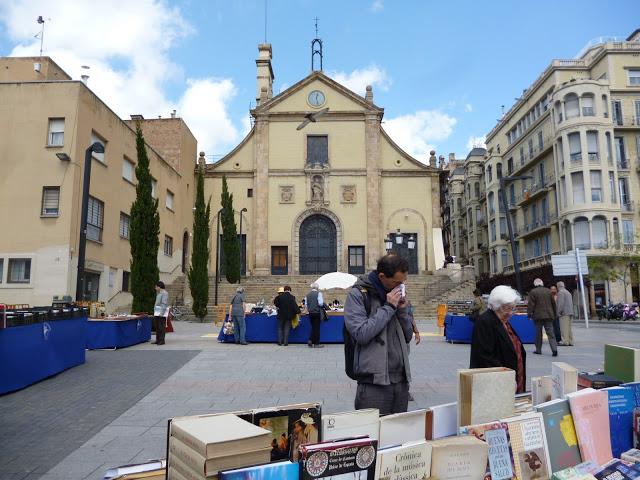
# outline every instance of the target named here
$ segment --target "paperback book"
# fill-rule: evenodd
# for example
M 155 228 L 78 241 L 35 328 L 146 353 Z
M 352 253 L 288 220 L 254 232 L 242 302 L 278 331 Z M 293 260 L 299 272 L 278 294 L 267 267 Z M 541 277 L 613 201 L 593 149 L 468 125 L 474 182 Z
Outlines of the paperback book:
M 252 466 L 236 469 L 221 471 L 219 474 L 219 480 L 299 480 L 299 468 L 298 464 L 288 461 L 283 461 L 259 465 Z
M 576 465 L 582 462 L 569 403 L 567 399 L 556 399 L 536 406 L 536 410 L 542 414 L 545 428 L 545 433 L 549 452 L 551 471 L 556 472 Z
M 568 395 L 571 410 L 573 418 L 582 459 L 586 461 L 590 460 L 600 465 L 604 464 L 613 458 L 610 436 L 606 433 L 610 432 L 608 400 L 607 392 L 602 390 L 585 389 Z
M 324 414 L 322 417 L 322 441 L 333 440 L 341 438 L 365 435 L 373 439 L 378 439 L 379 433 L 379 409 L 363 409 L 353 411 L 331 414 Z
M 618 345 L 606 344 L 604 347 L 604 369 L 606 374 L 625 382 L 633 382 L 640 381 L 640 349 Z
M 564 362 L 552 362 L 552 369 L 553 393 L 553 399 L 560 399 L 565 398 L 565 395 L 577 391 L 578 372 L 574 367 Z
M 450 436 L 456 435 L 458 430 L 457 425 L 457 402 L 434 406 L 429 408 L 426 414 L 426 430 L 425 435 L 427 440 L 433 440 Z
M 379 448 L 385 448 L 413 441 L 420 441 L 425 440 L 426 410 L 418 410 L 384 416 L 379 418 Z
M 488 463 L 486 471 L 485 479 L 498 480 L 507 480 L 515 478 L 515 467 L 514 460 L 509 438 L 508 425 L 502 422 L 494 422 L 485 424 L 470 426 L 460 427 L 460 435 L 472 435 L 485 442 L 489 446 L 488 453 Z
M 612 387 L 604 389 L 608 395 L 608 403 L 610 430 L 611 446 L 613 457 L 618 458 L 625 452 L 633 447 L 633 414 L 635 402 L 632 390 L 622 387 Z
M 375 479 L 380 480 L 400 480 L 413 479 L 420 480 L 429 478 L 431 469 L 431 454 L 432 446 L 424 441 L 420 442 L 411 442 L 398 446 L 380 450 L 377 452 L 376 471 Z
M 514 370 L 501 368 L 487 368 L 458 370 L 458 426 L 462 426 L 486 423 L 493 421 L 499 418 L 514 415 L 515 374 Z
M 476 480 L 483 479 L 485 475 L 489 448 L 488 444 L 471 435 L 444 438 L 430 442 L 432 447 L 431 480 Z
M 552 473 L 550 465 L 549 452 L 546 439 L 542 414 L 535 412 L 505 419 L 500 421 L 507 424 L 514 459 L 516 475 L 519 480 L 548 479 Z

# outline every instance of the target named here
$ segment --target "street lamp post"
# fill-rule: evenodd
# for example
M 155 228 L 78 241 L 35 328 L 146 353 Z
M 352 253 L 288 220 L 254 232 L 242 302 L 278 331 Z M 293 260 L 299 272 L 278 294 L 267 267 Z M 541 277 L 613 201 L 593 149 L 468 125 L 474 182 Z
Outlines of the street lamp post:
M 105 149 L 103 144 L 99 142 L 95 142 L 87 148 L 85 154 L 82 198 L 80 226 L 80 232 L 78 250 L 77 280 L 76 285 L 76 294 L 75 296 L 76 302 L 83 300 L 84 291 L 85 263 L 86 248 L 87 228 L 88 202 L 90 187 L 92 157 L 92 153 L 104 153 Z
M 224 209 L 222 208 L 218 211 L 217 216 L 216 241 L 216 265 L 215 286 L 215 290 L 214 305 L 218 306 L 218 286 L 220 279 L 219 268 L 220 270 L 220 214 Z
M 242 274 L 242 267 L 244 264 L 244 253 L 242 237 L 242 233 L 243 213 L 247 212 L 247 208 L 243 207 L 240 211 L 239 233 L 240 255 L 241 264 L 240 267 L 241 270 L 240 275 L 238 282 L 240 285 Z
M 517 287 L 518 292 L 523 293 L 523 289 L 521 275 L 519 265 L 519 257 L 515 242 L 513 228 L 506 198 L 506 189 L 507 183 L 516 180 L 523 180 L 533 178 L 532 176 L 508 176 L 500 178 L 500 193 L 499 191 L 500 198 L 505 214 L 511 248 Z

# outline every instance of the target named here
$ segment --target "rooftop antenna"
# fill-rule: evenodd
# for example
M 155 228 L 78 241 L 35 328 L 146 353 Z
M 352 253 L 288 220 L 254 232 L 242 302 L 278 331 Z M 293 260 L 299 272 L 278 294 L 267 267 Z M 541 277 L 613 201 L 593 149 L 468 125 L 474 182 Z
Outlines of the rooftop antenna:
M 264 42 L 266 45 L 267 41 L 267 14 L 268 0 L 264 0 L 264 5 L 265 9 L 264 16 Z
M 42 57 L 43 49 L 44 29 L 45 25 L 45 21 L 43 17 L 44 16 L 38 16 L 37 21 L 37 23 L 42 25 L 42 28 L 40 32 L 36 37 L 40 37 L 41 42 L 40 47 L 40 57 Z

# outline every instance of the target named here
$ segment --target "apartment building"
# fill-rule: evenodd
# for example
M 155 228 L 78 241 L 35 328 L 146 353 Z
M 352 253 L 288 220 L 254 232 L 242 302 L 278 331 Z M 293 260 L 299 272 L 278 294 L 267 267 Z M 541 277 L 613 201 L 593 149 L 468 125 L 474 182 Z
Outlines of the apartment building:
M 550 264 L 550 256 L 578 248 L 595 257 L 628 251 L 636 251 L 638 246 L 640 181 L 640 29 L 625 39 L 602 39 L 587 46 L 577 58 L 569 60 L 554 60 L 528 88 L 487 136 L 484 170 L 489 226 L 489 259 L 491 273 L 513 273 L 513 264 L 506 223 L 507 214 L 511 217 L 521 269 Z M 598 282 L 595 294 L 608 299 L 622 297 L 621 282 Z M 506 196 L 507 209 L 500 200 L 501 193 Z
M 48 57 L 29 58 L 0 58 L 0 151 L 3 173 L 0 179 L 0 218 L 4 231 L 0 238 L 0 303 L 50 304 L 54 295 L 75 295 L 83 175 L 85 150 L 97 140 L 105 146 L 104 154 L 93 153 L 87 221 L 87 230 L 85 298 L 107 302 L 110 311 L 126 308 L 131 301 L 129 290 L 130 254 L 129 234 L 130 208 L 135 198 L 135 168 L 137 160 L 134 124 L 119 117 L 81 81 L 75 81 Z M 188 260 L 192 216 L 196 141 L 186 124 L 174 114 L 168 118 L 147 120 L 135 115 L 145 135 L 153 182 L 153 194 L 159 201 L 160 225 L 160 247 L 157 255 L 162 280 L 170 281 L 181 274 Z

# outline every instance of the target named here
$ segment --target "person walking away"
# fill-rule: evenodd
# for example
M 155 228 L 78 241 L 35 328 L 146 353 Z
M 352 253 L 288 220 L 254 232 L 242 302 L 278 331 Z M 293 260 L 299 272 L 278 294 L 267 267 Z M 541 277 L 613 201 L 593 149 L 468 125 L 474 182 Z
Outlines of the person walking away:
M 411 379 L 409 356 L 409 344 L 413 335 L 413 317 L 409 308 L 410 304 L 403 292 L 408 270 L 407 260 L 395 254 L 388 254 L 379 259 L 376 270 L 361 276 L 347 294 L 344 312 L 345 327 L 354 344 L 353 371 L 357 381 L 355 409 L 378 408 L 381 415 L 406 412 L 408 407 L 409 386 Z
M 475 322 L 479 317 L 486 309 L 484 303 L 482 299 L 481 292 L 479 289 L 475 289 L 473 292 L 474 297 L 473 304 L 469 318 L 470 321 Z
M 235 342 L 236 344 L 247 345 L 246 338 L 245 300 L 244 289 L 243 287 L 238 287 L 234 296 L 231 301 L 229 309 L 229 318 L 233 320 Z
M 311 325 L 311 330 L 310 337 L 308 341 L 308 347 L 321 348 L 324 346 L 320 345 L 320 341 L 321 309 L 325 308 L 322 292 L 319 291 L 318 284 L 314 282 L 311 285 L 311 291 L 306 296 L 305 301 L 308 312 Z
M 557 314 L 556 304 L 549 289 L 545 287 L 541 279 L 537 278 L 534 281 L 534 287 L 529 293 L 528 298 L 527 313 L 530 319 L 534 321 L 536 329 L 535 349 L 534 354 L 541 354 L 543 340 L 542 332 L 543 326 L 546 333 L 553 356 L 558 356 L 557 345 L 553 329 L 553 321 Z
M 557 316 L 553 322 L 554 333 L 556 340 L 556 342 L 559 346 L 562 342 L 559 317 Z M 558 291 L 556 286 L 552 285 L 549 288 L 551 292 L 553 298 L 556 304 L 556 310 L 557 308 L 557 302 L 558 298 L 557 297 Z
M 557 344 L 567 346 L 573 346 L 572 325 L 572 320 L 574 311 L 572 295 L 566 288 L 564 282 L 560 281 L 557 282 L 558 294 L 558 298 L 557 305 L 561 331 L 562 335 L 562 341 Z
M 168 293 L 165 289 L 165 285 L 162 281 L 158 281 L 155 286 L 156 294 L 156 298 L 154 306 L 154 322 L 156 326 L 156 341 L 152 344 L 161 345 L 165 345 L 166 319 L 168 312 Z
M 277 314 L 278 322 L 278 345 L 284 346 L 288 346 L 289 335 L 291 327 L 291 323 L 295 316 L 301 312 L 295 298 L 291 293 L 291 287 L 287 285 L 279 288 L 277 295 L 273 302 L 275 306 L 278 310 Z
M 516 393 L 524 393 L 526 388 L 526 352 L 520 338 L 509 322 L 520 299 L 519 293 L 510 287 L 502 285 L 494 288 L 491 292 L 488 299 L 488 308 L 475 322 L 472 338 L 470 356 L 470 368 L 479 368 L 502 367 L 510 368 L 516 372 Z

